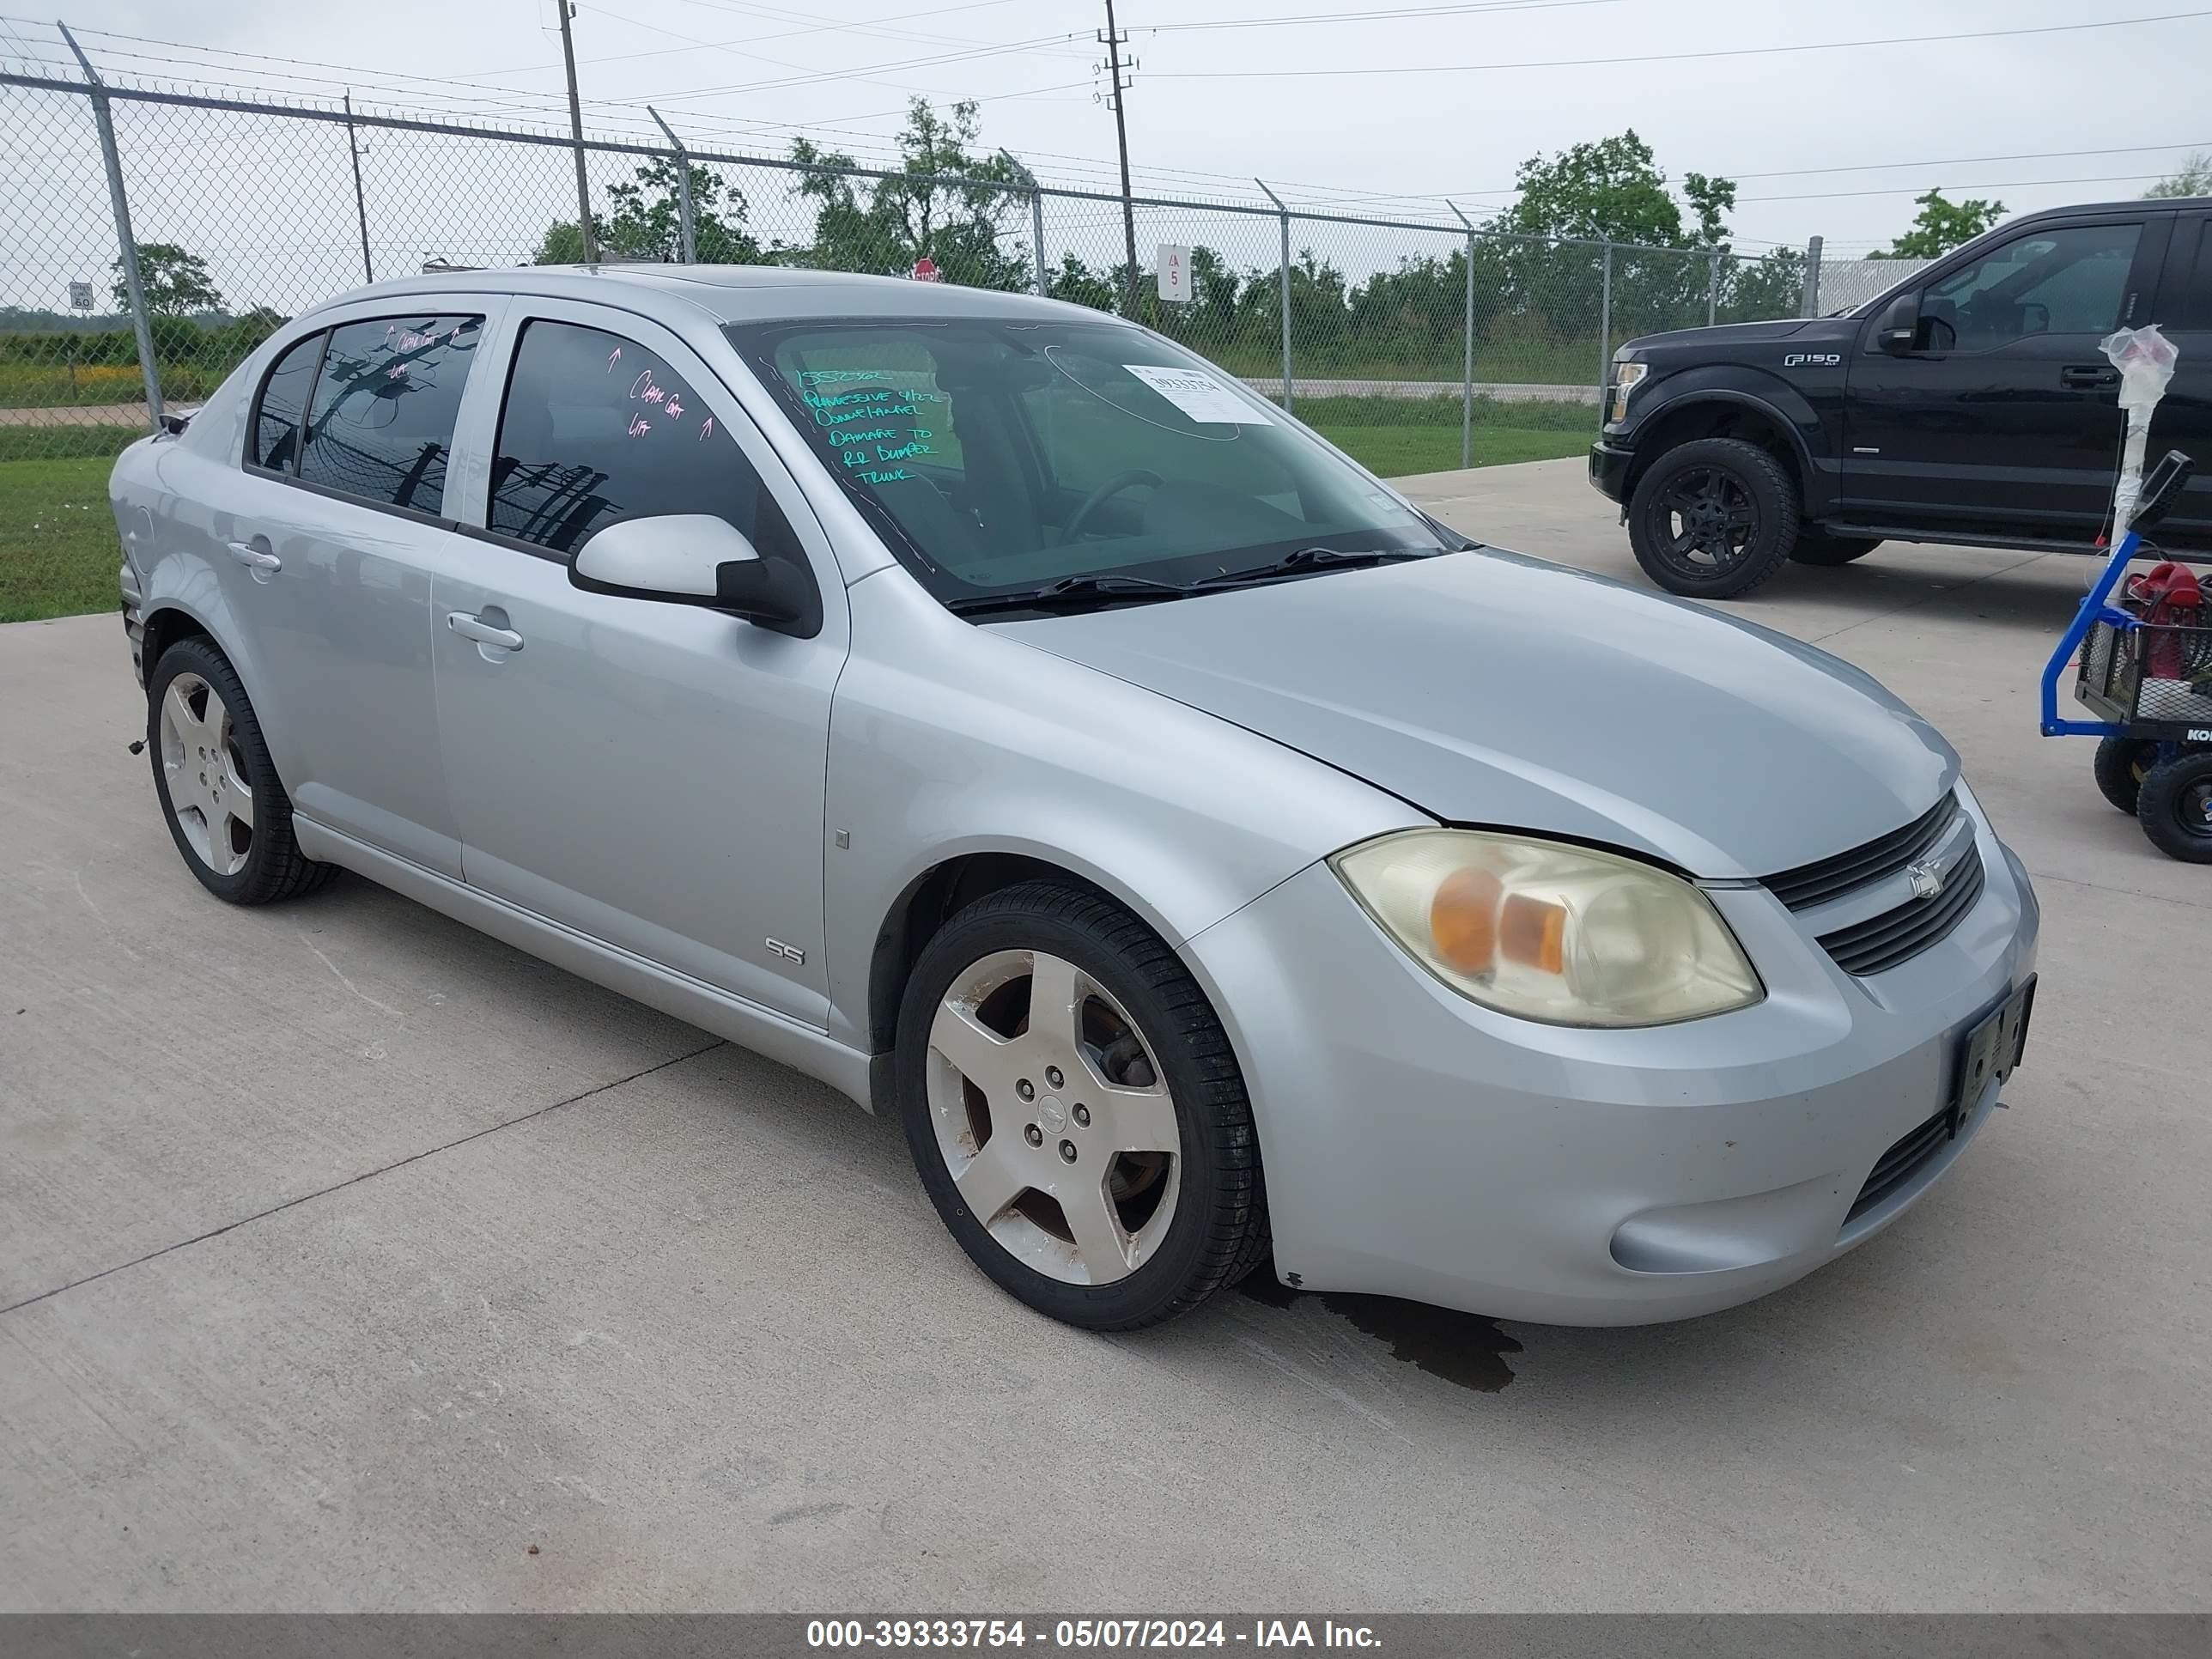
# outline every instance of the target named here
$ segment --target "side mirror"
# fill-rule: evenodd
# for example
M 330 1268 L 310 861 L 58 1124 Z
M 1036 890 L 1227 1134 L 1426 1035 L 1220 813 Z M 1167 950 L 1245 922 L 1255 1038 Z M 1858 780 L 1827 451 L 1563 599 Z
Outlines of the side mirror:
M 1917 349 L 1919 317 L 1919 295 L 1909 292 L 1894 298 L 1880 315 L 1875 325 L 1875 343 L 1881 350 L 1894 356 L 1908 355 Z
M 808 573 L 787 560 L 764 560 L 748 538 L 725 520 L 711 514 L 665 514 L 620 520 L 592 536 L 568 566 L 570 582 L 581 590 L 621 598 L 726 610 L 765 627 L 808 638 L 820 629 L 820 598 Z

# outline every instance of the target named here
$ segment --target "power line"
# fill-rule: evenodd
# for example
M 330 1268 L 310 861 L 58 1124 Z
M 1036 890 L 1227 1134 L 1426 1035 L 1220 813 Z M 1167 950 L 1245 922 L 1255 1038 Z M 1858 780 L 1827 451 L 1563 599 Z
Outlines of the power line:
M 2147 174 L 2139 172 L 2124 174 L 1996 181 L 1954 185 L 1947 188 L 1957 191 L 2030 188 L 2077 184 L 2124 182 L 2143 179 Z M 1918 195 L 1926 193 L 1926 188 L 1917 184 L 1875 189 L 1741 198 L 1741 204 L 1772 202 L 1832 199 L 1903 194 Z
M 1420 21 L 1443 17 L 1532 10 L 1545 10 L 1593 5 L 1621 3 L 1621 0 L 1486 0 L 1480 3 L 1462 3 L 1320 14 L 1302 14 L 1138 26 L 1150 33 L 1207 31 L 1257 27 L 1383 21 Z
M 1303 69 L 1160 71 L 1158 79 L 1292 78 L 1330 76 L 1494 72 L 1521 70 L 1651 64 L 1717 58 L 1727 58 L 2069 33 L 2212 17 L 2212 9 L 2177 13 L 2067 24 L 1959 32 L 1925 35 L 1664 53 L 1642 52 L 1626 56 L 1550 60 L 1528 60 L 1469 64 L 1430 64 Z

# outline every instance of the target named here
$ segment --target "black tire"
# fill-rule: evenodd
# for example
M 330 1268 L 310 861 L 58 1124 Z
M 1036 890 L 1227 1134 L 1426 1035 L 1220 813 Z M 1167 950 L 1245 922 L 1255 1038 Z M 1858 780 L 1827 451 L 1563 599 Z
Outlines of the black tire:
M 1883 544 L 1881 538 L 1865 538 L 1837 534 L 1815 526 L 1802 526 L 1790 556 L 1792 562 L 1815 567 L 1838 567 L 1855 561 Z
M 2153 741 L 2110 735 L 2100 740 L 2094 755 L 2094 769 L 2097 787 L 2106 800 L 2118 810 L 2131 817 L 2137 815 L 2143 779 L 2156 760 L 2157 744 Z
M 1668 592 L 1701 599 L 1735 599 L 1753 591 L 1786 563 L 1798 534 L 1800 505 L 1796 484 L 1776 458 L 1753 443 L 1737 439 L 1710 438 L 1686 442 L 1662 453 L 1647 468 L 1632 495 L 1628 520 L 1632 550 L 1644 573 Z
M 1231 1044 L 1205 994 L 1173 952 L 1139 919 L 1091 891 L 1053 881 L 1032 881 L 985 896 L 958 913 L 927 943 L 909 978 L 899 1013 L 895 1061 L 896 1092 L 909 1146 L 924 1188 L 954 1238 L 993 1281 L 1034 1310 L 1073 1325 L 1100 1331 L 1129 1330 L 1180 1316 L 1244 1279 L 1267 1256 L 1271 1244 L 1259 1148 L 1246 1087 Z M 996 951 L 1042 951 L 1070 961 L 1127 1011 L 1176 1103 L 1181 1164 L 1176 1208 L 1153 1254 L 1125 1276 L 1101 1285 L 1069 1284 L 1034 1269 L 1001 1246 L 963 1200 L 939 1141 L 927 1092 L 929 1036 L 936 1012 L 957 977 Z
M 293 832 L 291 804 L 277 775 L 253 709 L 234 671 L 219 650 L 204 636 L 179 641 L 162 653 L 149 682 L 147 748 L 158 801 L 179 854 L 203 885 L 219 898 L 240 905 L 259 905 L 302 896 L 324 885 L 336 874 L 337 866 L 309 860 L 301 850 Z M 231 759 L 252 790 L 253 821 L 242 867 L 227 874 L 211 866 L 192 846 L 173 802 L 165 763 L 161 708 L 173 683 L 186 673 L 198 678 L 221 698 L 230 716 Z
M 2188 862 L 2212 863 L 2212 750 L 2198 750 L 2154 766 L 2144 778 L 2137 809 L 2139 819 L 2149 841 L 2171 857 Z

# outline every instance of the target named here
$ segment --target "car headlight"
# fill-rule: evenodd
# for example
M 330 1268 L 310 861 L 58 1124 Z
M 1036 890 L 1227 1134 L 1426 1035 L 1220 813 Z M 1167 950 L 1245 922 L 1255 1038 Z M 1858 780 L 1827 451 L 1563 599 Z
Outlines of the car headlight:
M 1442 829 L 1401 832 L 1349 848 L 1329 860 L 1340 878 L 1385 931 L 1438 979 L 1479 1004 L 1507 1014 L 1557 1024 L 1602 1027 L 1648 1026 L 1710 1016 L 1759 1002 L 1765 991 L 1753 969 L 1705 895 L 1686 880 L 1628 858 L 1571 845 L 1487 832 Z
M 1624 419 L 1631 392 L 1648 375 L 1649 365 L 1644 362 L 1624 361 L 1613 364 L 1613 385 L 1608 416 L 1609 422 L 1616 422 Z

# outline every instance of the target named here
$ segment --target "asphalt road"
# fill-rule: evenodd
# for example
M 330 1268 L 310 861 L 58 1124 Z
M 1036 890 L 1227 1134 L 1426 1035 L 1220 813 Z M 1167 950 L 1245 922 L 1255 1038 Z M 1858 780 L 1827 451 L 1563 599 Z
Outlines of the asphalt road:
M 2034 1041 L 2001 1117 L 1938 1193 L 1888 1234 L 1809 1280 L 1745 1309 L 1674 1327 L 1595 1332 L 1508 1326 L 1366 1299 L 1233 1296 L 1169 1329 L 1101 1340 L 1031 1317 L 971 1270 L 921 1199 L 897 1131 L 804 1080 L 349 878 L 308 902 L 246 913 L 209 899 L 179 865 L 130 742 L 143 725 L 119 626 L 107 617 L 0 628 L 0 1608 L 937 1609 L 2160 1608 L 2212 1607 L 2212 1115 L 2206 1110 L 2212 872 L 2166 861 L 2093 790 L 2087 744 L 2037 740 L 2032 681 L 2087 569 L 2063 559 L 1902 548 L 1841 570 L 1787 572 L 1746 613 L 1835 649 L 1885 678 L 1953 734 L 1983 799 L 2037 875 L 2046 927 Z M 1474 534 L 1601 570 L 1627 569 L 1620 532 L 1569 462 L 1419 480 L 1415 489 Z

